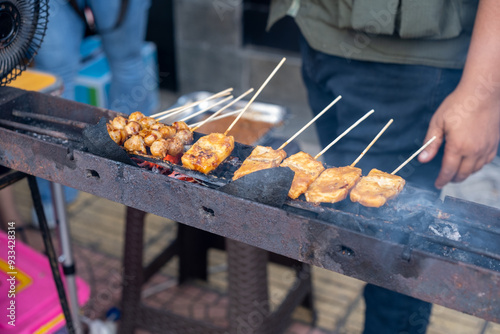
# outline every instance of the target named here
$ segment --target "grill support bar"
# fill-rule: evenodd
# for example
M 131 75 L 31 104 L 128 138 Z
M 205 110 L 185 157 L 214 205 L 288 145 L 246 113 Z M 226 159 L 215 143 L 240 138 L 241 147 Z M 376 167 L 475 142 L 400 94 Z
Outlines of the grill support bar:
M 370 225 L 365 217 L 335 210 L 310 216 L 265 205 L 197 185 L 188 183 L 76 150 L 68 154 L 69 147 L 61 144 L 42 140 L 0 127 L 0 164 L 33 175 L 108 199 L 136 209 L 171 219 L 181 223 L 294 259 L 330 270 L 430 302 L 438 304 L 488 320 L 500 323 L 500 264 L 498 259 L 485 257 L 491 250 L 498 254 L 498 243 L 490 242 L 497 238 L 493 230 L 499 228 L 498 215 L 484 210 L 478 215 L 469 205 L 471 223 L 482 225 L 480 236 L 490 238 L 489 243 L 482 254 L 472 254 L 480 244 L 471 245 L 462 250 L 463 258 L 451 256 L 454 250 L 443 243 L 438 243 L 422 235 L 422 242 L 416 242 L 409 237 L 413 234 L 403 229 L 399 231 L 396 223 L 388 221 Z M 42 110 L 48 110 L 56 116 L 56 112 L 70 112 L 72 119 L 94 123 L 103 115 L 112 116 L 109 111 L 88 107 L 88 113 L 73 115 L 71 110 L 80 110 L 83 105 L 26 93 L 30 98 L 18 98 L 19 104 L 33 100 L 33 106 Z M 12 107 L 17 96 L 4 97 L 11 90 L 1 90 L 0 98 Z M 493 226 L 491 234 L 487 225 Z M 401 239 L 395 239 L 395 235 L 401 235 Z

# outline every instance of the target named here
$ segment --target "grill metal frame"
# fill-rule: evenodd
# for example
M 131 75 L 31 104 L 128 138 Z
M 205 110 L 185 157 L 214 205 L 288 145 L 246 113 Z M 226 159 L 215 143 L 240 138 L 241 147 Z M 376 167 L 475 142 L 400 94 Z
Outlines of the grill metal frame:
M 422 220 L 422 214 L 416 213 L 413 226 L 388 219 L 372 218 L 365 215 L 326 207 L 312 207 L 298 201 L 288 201 L 282 209 L 235 196 L 213 189 L 179 180 L 97 156 L 84 151 L 78 143 L 44 138 L 0 127 L 0 164 L 33 175 L 108 199 L 136 209 L 155 214 L 197 228 L 320 267 L 491 321 L 500 323 L 500 249 L 491 241 L 498 240 L 500 228 L 500 211 L 464 201 L 448 200 L 442 207 L 447 213 L 461 212 L 466 218 L 456 221 L 459 231 L 467 231 L 472 237 L 464 241 L 455 241 L 429 234 L 425 227 L 415 229 Z M 32 92 L 3 88 L 0 91 L 0 116 L 8 114 L 13 107 L 18 110 L 44 113 L 94 125 L 102 117 L 113 118 L 114 112 Z M 489 243 L 481 244 L 478 239 L 492 238 Z M 447 222 L 434 217 L 432 223 Z

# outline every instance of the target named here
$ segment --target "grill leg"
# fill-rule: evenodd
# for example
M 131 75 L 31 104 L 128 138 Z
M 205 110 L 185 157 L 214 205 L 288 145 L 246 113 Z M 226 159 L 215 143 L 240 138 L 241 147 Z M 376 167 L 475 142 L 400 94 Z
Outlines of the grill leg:
M 312 291 L 313 291 L 312 282 L 312 272 L 311 274 L 312 269 L 310 265 L 303 263 L 299 263 L 299 267 L 296 270 L 298 276 L 306 283 L 303 284 L 307 284 L 309 293 L 307 294 L 301 304 L 304 307 L 312 311 L 314 311 L 314 299 Z M 300 277 L 300 276 L 302 272 L 305 277 Z
M 226 238 L 226 248 L 228 256 L 228 276 L 229 280 L 228 284 L 229 308 L 228 312 L 230 333 L 261 334 L 268 333 L 266 320 L 270 315 L 267 282 L 267 269 L 268 255 L 267 251 L 232 240 Z
M 207 257 L 208 247 L 205 241 L 210 234 L 196 228 L 179 223 L 178 226 L 179 254 L 179 275 L 178 282 L 181 284 L 191 279 L 199 279 L 207 281 L 207 272 L 208 266 Z
M 143 282 L 143 236 L 145 212 L 135 209 L 127 207 L 126 214 L 126 225 L 124 245 L 123 267 L 124 269 L 122 282 L 123 286 L 122 299 L 122 315 L 119 333 L 124 334 L 133 334 L 136 324 L 136 317 L 139 312 L 141 296 L 141 289 Z

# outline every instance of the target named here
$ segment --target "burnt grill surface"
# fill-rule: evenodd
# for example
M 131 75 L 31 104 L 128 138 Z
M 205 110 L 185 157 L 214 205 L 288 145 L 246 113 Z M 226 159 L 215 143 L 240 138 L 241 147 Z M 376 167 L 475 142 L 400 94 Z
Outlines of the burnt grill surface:
M 6 120 L 58 132 L 71 136 L 71 141 L 0 125 L 0 164 L 149 212 L 305 262 L 322 267 L 428 301 L 433 302 L 493 321 L 500 322 L 500 210 L 450 198 L 442 202 L 432 193 L 407 185 L 399 197 L 381 208 L 367 208 L 347 200 L 334 204 L 313 205 L 302 198 L 295 200 L 288 199 L 277 207 L 220 191 L 229 183 L 233 172 L 250 153 L 253 147 L 237 144 L 229 162 L 207 175 L 188 170 L 180 166 L 149 157 L 137 157 L 201 181 L 195 184 L 178 180 L 137 166 L 129 165 L 91 153 L 83 140 L 83 124 L 96 125 L 101 118 L 112 119 L 117 113 L 41 94 L 3 87 L 0 91 L 0 118 Z M 72 121 L 62 122 L 45 121 L 35 117 L 26 117 L 26 113 L 36 113 Z

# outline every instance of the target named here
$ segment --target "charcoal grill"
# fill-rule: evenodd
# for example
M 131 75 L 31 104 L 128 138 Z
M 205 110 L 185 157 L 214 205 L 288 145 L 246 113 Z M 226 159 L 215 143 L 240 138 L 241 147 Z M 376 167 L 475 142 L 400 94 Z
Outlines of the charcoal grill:
M 181 181 L 143 168 L 117 161 L 91 153 L 82 140 L 83 126 L 97 124 L 101 118 L 110 119 L 117 115 L 115 112 L 36 93 L 3 87 L 0 91 L 0 143 L 0 164 L 10 168 L 66 185 L 125 205 L 136 210 L 151 213 L 258 248 L 330 270 L 430 302 L 495 322 L 500 324 L 500 210 L 448 197 L 442 203 L 430 193 L 408 186 L 397 200 L 380 209 L 369 209 L 347 201 L 332 205 L 313 205 L 302 200 L 286 200 L 280 208 L 221 191 L 221 178 L 209 175 L 205 181 L 212 186 Z M 237 145 L 234 153 L 242 158 L 250 153 L 249 147 Z M 20 112 L 42 115 L 30 118 Z M 197 178 L 196 172 L 182 171 Z

